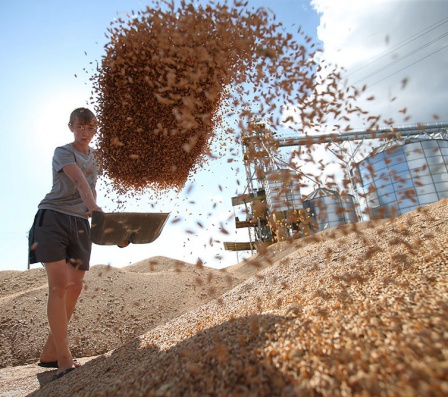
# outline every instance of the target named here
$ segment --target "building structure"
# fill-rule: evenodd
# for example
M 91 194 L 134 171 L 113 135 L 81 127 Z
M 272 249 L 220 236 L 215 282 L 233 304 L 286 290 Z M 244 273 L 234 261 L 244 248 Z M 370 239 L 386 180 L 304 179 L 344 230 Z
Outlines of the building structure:
M 356 130 L 337 133 L 288 137 L 277 137 L 261 125 L 257 125 L 252 134 L 242 138 L 243 155 L 246 173 L 246 188 L 243 194 L 232 198 L 232 206 L 245 206 L 241 214 L 247 219 L 240 220 L 240 215 L 236 217 L 236 228 L 249 228 L 249 242 L 238 243 L 224 242 L 225 249 L 234 251 L 247 250 L 253 251 L 277 241 L 306 235 L 342 224 L 382 217 L 398 215 L 422 205 L 429 204 L 447 196 L 448 172 L 447 152 L 448 148 L 448 123 L 428 123 L 369 130 Z M 272 148 L 307 146 L 326 143 L 326 148 L 336 155 L 345 166 L 346 177 L 349 182 L 350 193 L 342 195 L 321 185 L 296 169 L 282 169 L 274 155 Z M 304 199 L 300 193 L 300 182 L 293 183 L 307 177 L 317 186 L 316 190 Z M 362 160 L 356 161 L 360 149 L 367 139 L 378 143 L 376 148 Z M 362 204 L 366 206 L 365 211 L 361 211 Z

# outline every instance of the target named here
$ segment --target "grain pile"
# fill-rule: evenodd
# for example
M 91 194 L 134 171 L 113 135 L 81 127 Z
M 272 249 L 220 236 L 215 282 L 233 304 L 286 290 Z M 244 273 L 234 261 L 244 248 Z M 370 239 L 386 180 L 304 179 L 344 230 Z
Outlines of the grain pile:
M 444 200 L 374 227 L 362 230 L 346 229 L 330 238 L 299 243 L 296 250 L 272 265 L 221 297 L 150 331 L 133 341 L 90 362 L 61 380 L 47 385 L 32 395 L 115 396 L 401 396 L 445 396 L 448 392 L 448 307 L 447 303 L 448 293 L 448 200 Z
M 241 282 L 243 278 L 236 274 L 230 274 L 211 268 L 199 268 L 195 265 L 162 257 L 154 257 L 120 269 L 102 265 L 96 265 L 86 274 L 84 288 L 69 328 L 69 335 L 71 350 L 76 357 L 95 356 L 109 351 L 153 328 L 220 295 Z M 48 333 L 48 323 L 46 313 L 46 305 L 48 289 L 44 268 L 37 268 L 24 272 L 0 272 L 0 368 L 36 362 Z
M 219 147 L 225 152 L 254 119 L 268 120 L 271 128 L 279 127 L 285 121 L 294 121 L 292 116 L 282 120 L 282 111 L 290 104 L 298 109 L 297 117 L 303 127 L 312 124 L 321 124 L 327 113 L 346 104 L 344 97 L 354 98 L 350 91 L 340 92 L 336 89 L 339 76 L 334 72 L 328 72 L 326 89 L 318 93 L 316 78 L 317 61 L 313 59 L 315 49 L 309 38 L 305 36 L 303 45 L 295 42 L 292 34 L 284 32 L 271 13 L 263 9 L 249 10 L 246 3 L 235 1 L 232 6 L 213 2 L 205 6 L 192 2 L 182 2 L 178 9 L 172 3 L 155 5 L 130 17 L 128 21 L 118 19 L 109 30 L 110 42 L 105 46 L 106 53 L 96 74 L 92 77 L 100 127 L 98 146 L 102 167 L 118 193 L 141 192 L 148 188 L 158 191 L 182 188 L 187 180 L 212 156 L 210 145 L 218 139 L 224 143 Z M 239 120 L 238 131 L 221 123 L 223 112 L 226 120 L 233 117 Z M 337 102 L 327 99 L 331 96 L 338 98 Z

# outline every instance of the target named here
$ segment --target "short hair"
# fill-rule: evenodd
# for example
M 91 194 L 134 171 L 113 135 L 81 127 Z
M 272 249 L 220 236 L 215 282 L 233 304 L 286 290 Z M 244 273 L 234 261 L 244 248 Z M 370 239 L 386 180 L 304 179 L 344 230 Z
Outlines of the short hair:
M 92 124 L 92 122 L 96 122 L 96 117 L 93 112 L 86 108 L 81 107 L 76 109 L 72 112 L 70 116 L 69 123 L 71 126 L 77 119 L 80 124 Z

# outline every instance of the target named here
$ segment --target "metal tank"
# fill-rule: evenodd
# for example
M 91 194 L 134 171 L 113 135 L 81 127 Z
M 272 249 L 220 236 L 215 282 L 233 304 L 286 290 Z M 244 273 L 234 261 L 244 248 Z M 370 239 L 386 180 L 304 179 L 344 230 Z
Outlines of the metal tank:
M 278 170 L 271 171 L 266 174 L 266 178 L 264 184 L 266 195 L 266 201 L 270 212 L 273 213 L 277 212 L 303 208 L 301 197 L 299 184 L 296 173 L 294 171 L 286 169 L 276 169 Z
M 402 141 L 391 147 L 385 145 L 372 152 L 369 156 L 357 164 L 361 184 L 365 194 L 367 207 L 371 218 L 386 218 L 403 214 L 420 206 L 436 202 L 443 198 L 448 198 L 448 141 L 441 139 L 420 139 L 416 141 Z
M 310 215 L 313 219 L 313 230 L 317 232 L 320 231 L 338 226 L 357 222 L 357 217 L 355 209 L 355 201 L 352 195 L 346 195 L 342 196 L 336 191 L 320 187 L 305 198 L 304 205 Z

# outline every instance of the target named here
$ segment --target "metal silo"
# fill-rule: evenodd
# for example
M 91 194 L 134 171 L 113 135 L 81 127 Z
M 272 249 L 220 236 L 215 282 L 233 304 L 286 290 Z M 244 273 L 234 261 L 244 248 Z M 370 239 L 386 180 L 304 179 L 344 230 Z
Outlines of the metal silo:
M 448 198 L 448 141 L 441 139 L 420 139 L 415 141 L 406 140 L 398 143 L 392 147 L 383 146 L 374 151 L 366 158 L 357 165 L 363 189 L 365 193 L 367 206 L 372 218 L 385 218 L 402 214 L 415 209 L 420 206 L 436 202 L 443 198 Z
M 293 171 L 286 169 L 276 169 L 278 170 L 271 171 L 267 173 L 264 183 L 267 204 L 270 212 L 273 213 L 277 212 L 303 208 L 303 205 L 301 200 L 300 189 L 296 173 Z
M 314 231 L 320 231 L 338 226 L 357 222 L 357 218 L 355 208 L 355 201 L 353 195 L 346 195 L 342 196 L 336 191 L 320 187 L 305 198 L 304 206 L 307 210 L 314 220 Z
M 304 231 L 310 228 L 304 224 L 306 217 L 303 213 L 303 204 L 301 199 L 300 188 L 297 173 L 288 169 L 278 169 L 273 171 L 268 172 L 263 182 L 266 194 L 266 203 L 268 208 L 269 218 L 268 222 L 272 232 L 273 241 L 282 241 L 300 232 L 307 235 L 310 231 Z

